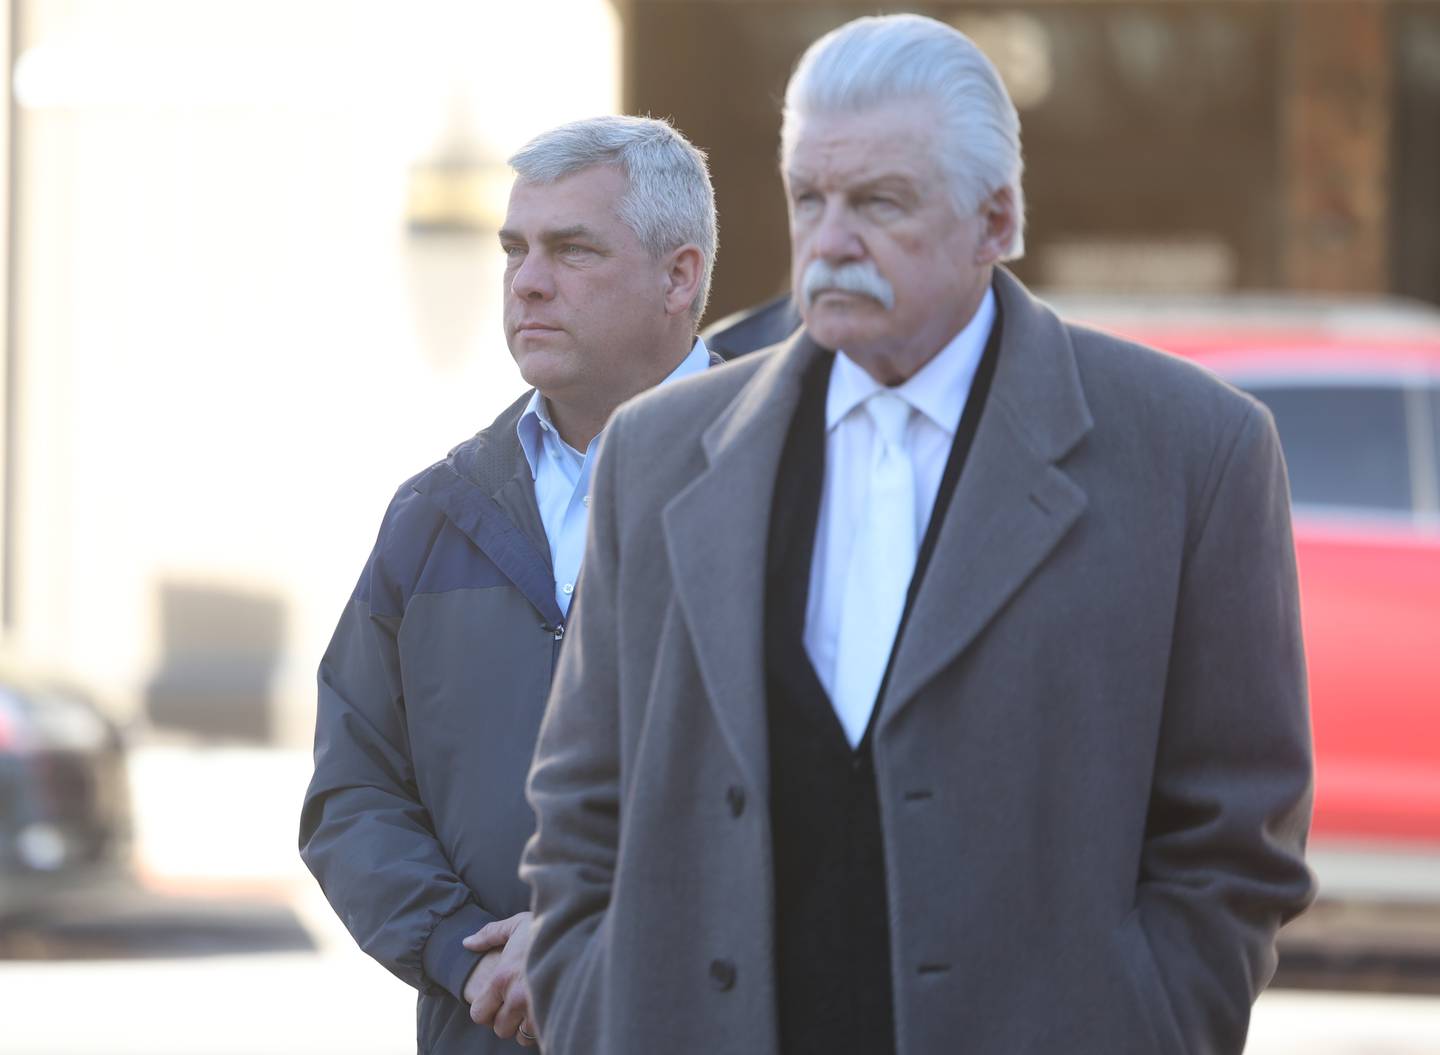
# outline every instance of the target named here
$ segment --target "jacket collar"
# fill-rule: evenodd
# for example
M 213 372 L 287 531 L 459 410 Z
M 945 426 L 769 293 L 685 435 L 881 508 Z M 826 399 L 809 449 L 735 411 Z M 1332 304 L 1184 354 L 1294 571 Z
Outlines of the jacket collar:
M 549 546 L 546 542 L 527 463 L 516 432 L 516 424 L 532 396 L 528 392 L 498 416 L 490 426 L 452 450 L 446 460 L 426 471 L 414 482 L 414 489 L 434 503 L 454 526 L 468 537 L 522 593 L 548 626 L 559 628 L 565 619 L 555 600 Z
M 801 378 L 815 355 L 828 354 L 801 332 L 779 350 L 752 354 L 765 360 L 725 410 L 703 431 L 701 442 L 708 465 L 664 507 L 662 518 L 678 603 L 691 630 L 702 677 L 718 723 L 751 786 L 768 789 L 765 707 L 763 618 L 765 549 L 773 487 L 781 451 L 800 391 Z
M 444 460 L 420 475 L 412 487 L 427 498 L 500 569 L 551 627 L 562 628 L 565 619 L 555 600 L 551 555 L 534 492 L 533 475 L 516 427 L 537 393 L 531 389 L 510 405 L 489 426 L 454 448 Z M 707 366 L 723 365 L 724 360 L 706 349 Z

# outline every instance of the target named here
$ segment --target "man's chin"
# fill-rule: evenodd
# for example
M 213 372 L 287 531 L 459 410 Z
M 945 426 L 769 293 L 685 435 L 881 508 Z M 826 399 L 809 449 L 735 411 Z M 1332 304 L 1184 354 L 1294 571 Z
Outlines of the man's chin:
M 543 347 L 531 342 L 517 341 L 511 350 L 520 374 L 527 384 L 542 391 L 561 389 L 575 378 L 577 364 L 573 357 L 565 354 L 562 350 Z
M 856 346 L 874 339 L 883 328 L 880 324 L 884 311 L 876 302 L 870 301 L 871 308 L 867 312 L 832 310 L 817 304 L 811 306 L 804 314 L 806 330 L 810 337 L 823 347 L 834 349 Z

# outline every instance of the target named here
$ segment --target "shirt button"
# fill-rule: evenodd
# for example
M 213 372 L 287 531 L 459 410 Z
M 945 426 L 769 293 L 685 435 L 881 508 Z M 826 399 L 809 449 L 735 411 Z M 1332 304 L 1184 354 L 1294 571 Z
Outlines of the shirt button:
M 574 584 L 572 583 L 567 583 L 562 586 L 562 592 L 567 595 L 573 594 Z
M 709 972 L 711 983 L 719 991 L 728 991 L 735 985 L 737 972 L 734 964 L 727 960 L 717 959 L 711 962 Z
M 590 496 L 587 494 L 582 497 L 582 503 L 585 507 L 589 507 L 590 503 Z

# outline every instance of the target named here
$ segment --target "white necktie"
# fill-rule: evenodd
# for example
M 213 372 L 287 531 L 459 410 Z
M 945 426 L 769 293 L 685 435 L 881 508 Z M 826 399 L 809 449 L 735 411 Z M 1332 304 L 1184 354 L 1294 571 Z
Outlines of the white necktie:
M 883 390 L 868 397 L 865 407 L 875 425 L 868 499 L 856 532 L 843 593 L 844 598 L 837 643 L 836 671 L 832 704 L 852 746 L 858 745 L 870 720 L 899 625 L 917 554 L 914 470 L 904 441 L 912 409 L 902 398 Z

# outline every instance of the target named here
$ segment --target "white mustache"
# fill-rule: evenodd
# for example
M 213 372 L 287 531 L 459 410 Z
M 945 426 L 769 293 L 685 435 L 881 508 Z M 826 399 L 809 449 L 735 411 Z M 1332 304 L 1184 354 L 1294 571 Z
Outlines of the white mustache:
M 876 301 L 887 310 L 894 308 L 895 296 L 892 285 L 878 272 L 873 263 L 866 261 L 848 263 L 833 267 L 823 260 L 814 260 L 807 267 L 803 276 L 801 292 L 806 306 L 811 306 L 818 295 L 829 290 L 849 292 L 865 296 Z

